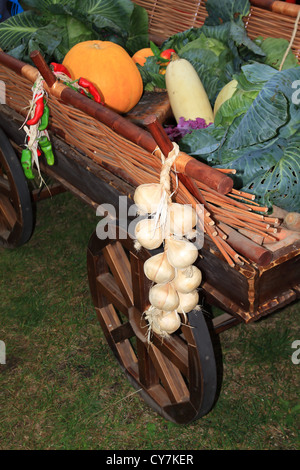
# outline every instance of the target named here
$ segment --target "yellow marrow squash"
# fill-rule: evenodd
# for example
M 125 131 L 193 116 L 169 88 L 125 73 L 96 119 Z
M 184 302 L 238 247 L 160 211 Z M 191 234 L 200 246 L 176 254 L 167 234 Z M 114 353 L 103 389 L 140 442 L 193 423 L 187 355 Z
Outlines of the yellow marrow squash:
M 221 90 L 217 96 L 214 106 L 214 117 L 216 116 L 217 112 L 222 104 L 229 99 L 230 99 L 236 90 L 238 84 L 237 80 L 233 79 L 224 86 Z
M 207 95 L 202 83 L 196 71 L 190 62 L 185 59 L 181 58 L 176 54 L 173 54 L 170 62 L 167 67 L 165 76 L 166 82 L 166 87 L 172 111 L 177 122 L 178 123 L 180 117 L 184 117 L 186 120 L 200 118 L 204 119 L 207 125 L 214 122 L 213 111 Z

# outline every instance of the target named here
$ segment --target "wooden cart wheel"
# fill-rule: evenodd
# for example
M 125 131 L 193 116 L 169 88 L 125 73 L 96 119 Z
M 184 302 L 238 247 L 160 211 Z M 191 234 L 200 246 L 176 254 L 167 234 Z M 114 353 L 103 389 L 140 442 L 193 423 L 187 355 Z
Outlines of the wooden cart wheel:
M 218 389 L 217 369 L 214 351 L 208 326 L 201 311 L 193 311 L 188 314 L 188 323 L 184 325 L 167 339 L 162 340 L 159 336 L 152 335 L 150 344 L 147 339 L 148 325 L 142 314 L 149 303 L 148 296 L 150 284 L 143 271 L 143 264 L 151 254 L 142 248 L 137 254 L 132 239 L 119 227 L 116 239 L 99 240 L 95 231 L 90 239 L 87 254 L 87 264 L 90 288 L 97 315 L 109 345 L 126 375 L 145 401 L 157 412 L 168 420 L 180 424 L 186 424 L 207 414 L 214 406 Z
M 19 160 L 12 146 L 3 130 L 0 127 L 0 245 L 11 248 L 19 246 L 27 242 L 32 233 L 33 225 L 33 216 L 31 198 L 27 183 Z

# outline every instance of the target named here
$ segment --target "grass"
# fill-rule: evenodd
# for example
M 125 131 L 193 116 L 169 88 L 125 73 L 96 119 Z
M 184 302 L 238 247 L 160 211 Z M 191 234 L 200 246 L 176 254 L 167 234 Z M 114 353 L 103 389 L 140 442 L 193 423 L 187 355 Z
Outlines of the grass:
M 179 426 L 163 419 L 142 401 L 123 374 L 109 348 L 96 318 L 90 296 L 86 270 L 86 250 L 89 237 L 96 227 L 97 221 L 95 213 L 68 192 L 37 204 L 37 221 L 33 236 L 26 245 L 16 250 L 0 250 L 0 271 L 1 307 L 0 339 L 6 344 L 6 364 L 0 365 L 0 450 L 86 450 L 230 450 L 299 450 L 299 366 L 292 363 L 292 342 L 300 339 L 299 324 L 300 304 L 296 302 L 264 320 L 248 325 L 239 325 L 221 335 L 224 366 L 224 378 L 220 397 L 215 407 L 207 416 L 186 426 Z

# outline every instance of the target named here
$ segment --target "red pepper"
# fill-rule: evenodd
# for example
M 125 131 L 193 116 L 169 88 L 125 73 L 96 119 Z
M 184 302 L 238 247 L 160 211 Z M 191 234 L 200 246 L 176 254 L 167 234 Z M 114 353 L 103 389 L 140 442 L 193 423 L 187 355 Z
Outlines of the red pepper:
M 86 79 L 81 77 L 78 81 L 79 86 L 80 86 L 87 89 L 91 94 L 96 102 L 101 103 L 101 97 L 98 91 L 94 85 L 89 81 Z
M 63 73 L 69 77 L 70 78 L 71 78 L 71 74 L 70 73 L 64 65 L 57 63 L 53 62 L 52 61 L 50 65 L 52 66 L 54 72 L 59 72 Z
M 177 52 L 173 49 L 167 49 L 163 51 L 162 51 L 160 55 L 162 58 L 167 59 L 169 60 L 171 57 L 172 53 L 173 53 Z
M 43 96 L 40 96 L 40 98 L 38 98 L 35 105 L 35 109 L 34 116 L 32 119 L 28 120 L 26 124 L 29 126 L 37 124 L 42 116 L 44 111 L 44 101 Z

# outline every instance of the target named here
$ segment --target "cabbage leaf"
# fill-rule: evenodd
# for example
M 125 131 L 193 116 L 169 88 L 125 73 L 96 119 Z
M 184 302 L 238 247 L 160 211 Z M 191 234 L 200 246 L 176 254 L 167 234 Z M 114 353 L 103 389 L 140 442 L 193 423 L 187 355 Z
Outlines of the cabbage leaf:
M 296 67 L 280 71 L 268 65 L 254 63 L 243 66 L 241 73 L 234 76 L 238 81 L 238 88 L 232 97 L 219 108 L 214 124 L 205 129 L 198 129 L 183 137 L 179 144 L 182 150 L 202 160 L 215 167 L 230 168 L 236 169 L 235 186 L 247 191 L 253 192 L 261 203 L 268 205 L 275 204 L 289 211 L 300 211 L 300 101 L 297 97 L 295 82 L 300 88 L 300 68 Z
M 0 46 L 4 51 L 17 58 L 26 62 L 30 62 L 30 52 L 34 49 L 40 50 L 48 63 L 52 61 L 61 62 L 69 49 L 79 42 L 90 40 L 108 40 L 116 43 L 125 48 L 130 55 L 149 44 L 148 33 L 148 16 L 145 9 L 128 0 L 88 0 L 84 2 L 77 0 L 24 0 L 24 3 L 29 9 L 0 23 Z

